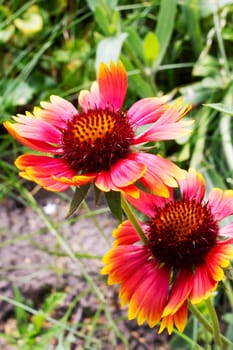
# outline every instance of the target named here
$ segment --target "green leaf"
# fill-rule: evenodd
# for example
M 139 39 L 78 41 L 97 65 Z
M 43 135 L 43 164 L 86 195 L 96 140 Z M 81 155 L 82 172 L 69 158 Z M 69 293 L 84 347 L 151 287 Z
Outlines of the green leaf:
M 94 186 L 94 190 L 95 204 L 97 205 L 99 201 L 101 193 L 102 193 L 102 191 L 94 185 L 93 188 Z
M 29 320 L 28 319 L 28 315 L 26 311 L 22 308 L 20 306 L 16 305 L 15 308 L 15 316 L 17 324 L 17 327 L 20 334 L 25 334 L 28 324 Z M 17 302 L 22 304 L 23 302 L 22 296 L 18 287 L 15 286 L 13 289 L 14 289 L 14 295 L 15 299 Z
M 135 69 L 135 67 L 133 66 L 128 58 L 122 54 L 121 57 L 124 64 L 128 73 L 128 81 L 129 89 L 133 91 L 138 95 L 143 98 L 150 97 L 154 96 L 154 92 L 152 89 L 150 84 L 146 81 L 142 77 L 139 70 Z
M 209 104 L 202 104 L 205 106 L 213 109 L 223 113 L 228 114 L 233 116 L 233 107 L 230 107 L 225 105 L 221 103 L 211 103 Z
M 43 325 L 46 318 L 45 314 L 41 311 L 40 310 L 37 314 L 32 316 L 32 321 L 34 328 L 30 333 L 30 336 L 35 336 L 39 334 L 41 330 Z
M 159 51 L 159 42 L 157 36 L 152 32 L 148 32 L 144 40 L 144 44 L 143 42 L 144 48 L 144 54 L 145 60 L 148 64 L 152 64 L 157 57 L 158 57 Z
M 96 21 L 101 29 L 105 35 L 109 35 L 110 34 L 110 30 L 109 28 L 110 24 L 108 20 L 108 18 L 105 11 L 104 10 L 100 5 L 97 5 L 95 9 L 95 17 Z
M 67 218 L 74 214 L 74 213 L 79 207 L 81 203 L 85 197 L 89 189 L 90 185 L 91 184 L 85 184 L 87 185 L 83 185 L 80 187 L 76 187 L 73 197 L 71 201 L 70 207 L 67 216 L 66 214 L 66 218 Z
M 61 292 L 55 292 L 53 293 L 47 297 L 42 307 L 42 310 L 47 313 L 49 314 L 55 309 L 58 304 L 59 303 L 64 299 L 65 295 L 65 293 Z
M 132 28 L 127 28 L 127 33 L 128 35 L 126 41 L 129 48 L 132 53 L 133 51 L 135 55 L 139 57 L 143 60 L 144 59 L 143 50 L 143 42 L 140 37 L 136 29 Z
M 112 213 L 115 217 L 121 221 L 122 221 L 122 216 L 121 201 L 121 197 L 120 192 L 112 191 L 108 192 L 106 192 L 105 195 L 108 205 Z
M 170 41 L 172 34 L 175 22 L 176 6 L 176 0 L 164 0 L 160 2 L 160 8 L 158 17 L 158 21 L 156 29 L 156 37 L 158 38 L 160 45 L 160 49 L 158 57 L 156 63 L 156 67 L 158 67 L 163 59 Z

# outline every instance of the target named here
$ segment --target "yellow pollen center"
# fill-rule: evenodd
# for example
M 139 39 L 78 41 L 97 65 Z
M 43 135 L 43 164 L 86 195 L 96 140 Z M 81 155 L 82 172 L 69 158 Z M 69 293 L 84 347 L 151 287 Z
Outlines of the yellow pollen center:
M 97 139 L 99 139 L 103 138 L 108 134 L 112 133 L 113 130 L 115 125 L 115 121 L 110 114 L 106 113 L 103 113 L 101 110 L 101 114 L 99 111 L 95 114 L 91 114 L 91 118 L 83 118 L 77 119 L 76 123 L 73 124 L 73 130 L 72 128 L 73 136 L 76 138 L 80 140 L 80 142 L 86 142 L 90 144 L 91 145 L 93 145 Z

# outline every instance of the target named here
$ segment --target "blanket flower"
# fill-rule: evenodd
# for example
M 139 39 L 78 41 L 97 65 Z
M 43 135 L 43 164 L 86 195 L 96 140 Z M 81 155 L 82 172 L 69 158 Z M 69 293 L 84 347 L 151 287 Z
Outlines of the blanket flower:
M 147 238 L 147 243 L 143 244 L 131 222 L 127 220 L 122 223 L 114 230 L 113 235 L 115 239 L 113 246 L 103 259 L 104 266 L 101 274 L 108 274 L 108 284 L 120 284 L 119 297 L 122 306 L 129 304 L 128 311 L 128 319 L 136 318 L 139 325 L 146 321 L 150 327 L 154 327 L 160 322 L 159 334 L 166 328 L 171 335 L 174 325 L 182 333 L 187 322 L 188 312 L 188 302 L 196 304 L 209 297 L 224 277 L 224 268 L 228 267 L 233 256 L 233 222 L 225 223 L 220 221 L 233 214 L 233 190 L 223 191 L 214 187 L 209 193 L 206 201 L 204 200 L 205 190 L 205 181 L 200 173 L 190 169 L 186 178 L 178 181 L 181 194 L 179 199 L 175 199 L 171 192 L 170 198 L 163 198 L 144 193 L 137 201 L 128 195 L 128 199 L 132 204 L 149 217 L 149 221 L 139 223 Z
M 41 107 L 35 107 L 32 113 L 28 112 L 13 117 L 13 122 L 7 120 L 4 124 L 9 133 L 18 141 L 35 151 L 39 151 L 39 154 L 24 154 L 18 157 L 15 163 L 19 170 L 22 177 L 35 182 L 47 190 L 54 191 L 64 191 L 71 186 L 81 186 L 92 182 L 102 191 L 121 191 L 137 198 L 140 192 L 134 184 L 138 181 L 156 194 L 168 196 L 167 186 L 177 186 L 176 179 L 184 176 L 184 171 L 170 161 L 165 159 L 158 155 L 146 153 L 139 150 L 142 145 L 151 141 L 171 140 L 182 136 L 188 133 L 187 125 L 191 122 L 181 120 L 190 108 L 187 104 L 183 106 L 180 100 L 174 103 L 168 104 L 164 98 L 144 98 L 136 102 L 127 110 L 122 109 L 127 89 L 127 76 L 125 68 L 120 61 L 116 66 L 112 61 L 109 68 L 104 62 L 100 65 L 97 82 L 93 82 L 90 91 L 82 90 L 79 95 L 79 111 L 69 101 L 57 96 L 51 96 L 50 102 L 41 102 Z

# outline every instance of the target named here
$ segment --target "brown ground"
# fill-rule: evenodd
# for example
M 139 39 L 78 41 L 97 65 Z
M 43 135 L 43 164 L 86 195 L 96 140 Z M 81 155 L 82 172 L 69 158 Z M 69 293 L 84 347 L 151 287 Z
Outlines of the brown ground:
M 83 275 L 83 269 L 91 276 L 104 296 L 114 319 L 120 318 L 117 324 L 120 331 L 128 340 L 129 346 L 122 344 L 121 340 L 117 339 L 118 345 L 113 345 L 109 327 L 102 327 L 95 336 L 102 341 L 101 350 L 127 349 L 132 350 L 139 350 L 168 349 L 166 334 L 158 336 L 155 329 L 150 329 L 146 326 L 138 327 L 134 321 L 128 321 L 126 317 L 126 310 L 121 310 L 118 303 L 117 292 L 117 287 L 107 286 L 105 277 L 101 276 L 99 272 L 102 265 L 100 259 L 89 259 L 73 260 L 66 254 L 51 230 L 48 229 L 42 219 L 31 208 L 18 205 L 15 201 L 8 199 L 0 203 L 0 252 L 1 256 L 0 269 L 0 295 L 13 298 L 13 286 L 17 286 L 22 294 L 25 303 L 30 303 L 35 309 L 39 309 L 46 296 L 56 290 L 66 291 L 66 297 L 57 309 L 54 317 L 61 318 L 73 299 L 81 292 L 88 288 L 88 284 Z M 53 224 L 59 224 L 59 232 L 75 253 L 85 253 L 98 256 L 102 256 L 108 249 L 109 245 L 101 234 L 91 218 L 81 217 L 85 210 L 81 209 L 71 223 L 64 219 L 69 204 L 55 194 L 50 194 L 39 191 L 43 194 L 38 197 L 39 206 L 47 215 Z M 87 293 L 76 305 L 71 317 L 71 322 L 81 322 L 89 324 L 97 309 L 98 301 L 95 293 Z M 17 329 L 14 314 L 14 308 L 11 304 L 0 300 L 0 333 L 11 334 Z M 111 233 L 117 222 L 110 213 L 106 212 L 98 215 L 97 219 L 101 229 L 106 237 L 111 241 Z M 0 337 L 0 349 L 9 350 L 17 350 L 21 347 L 7 345 L 4 339 Z M 72 350 L 84 349 L 82 339 L 74 339 Z M 105 316 L 101 314 L 99 322 L 108 323 Z M 103 203 L 97 209 L 104 208 Z M 81 331 L 87 332 L 84 326 Z M 57 349 L 55 345 L 49 349 Z

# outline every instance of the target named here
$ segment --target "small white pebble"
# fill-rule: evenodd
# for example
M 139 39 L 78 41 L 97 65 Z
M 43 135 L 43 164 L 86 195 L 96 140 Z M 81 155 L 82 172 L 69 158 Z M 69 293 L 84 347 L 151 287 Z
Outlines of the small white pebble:
M 44 212 L 48 215 L 51 215 L 55 214 L 56 210 L 56 204 L 54 203 L 48 202 L 43 208 Z

